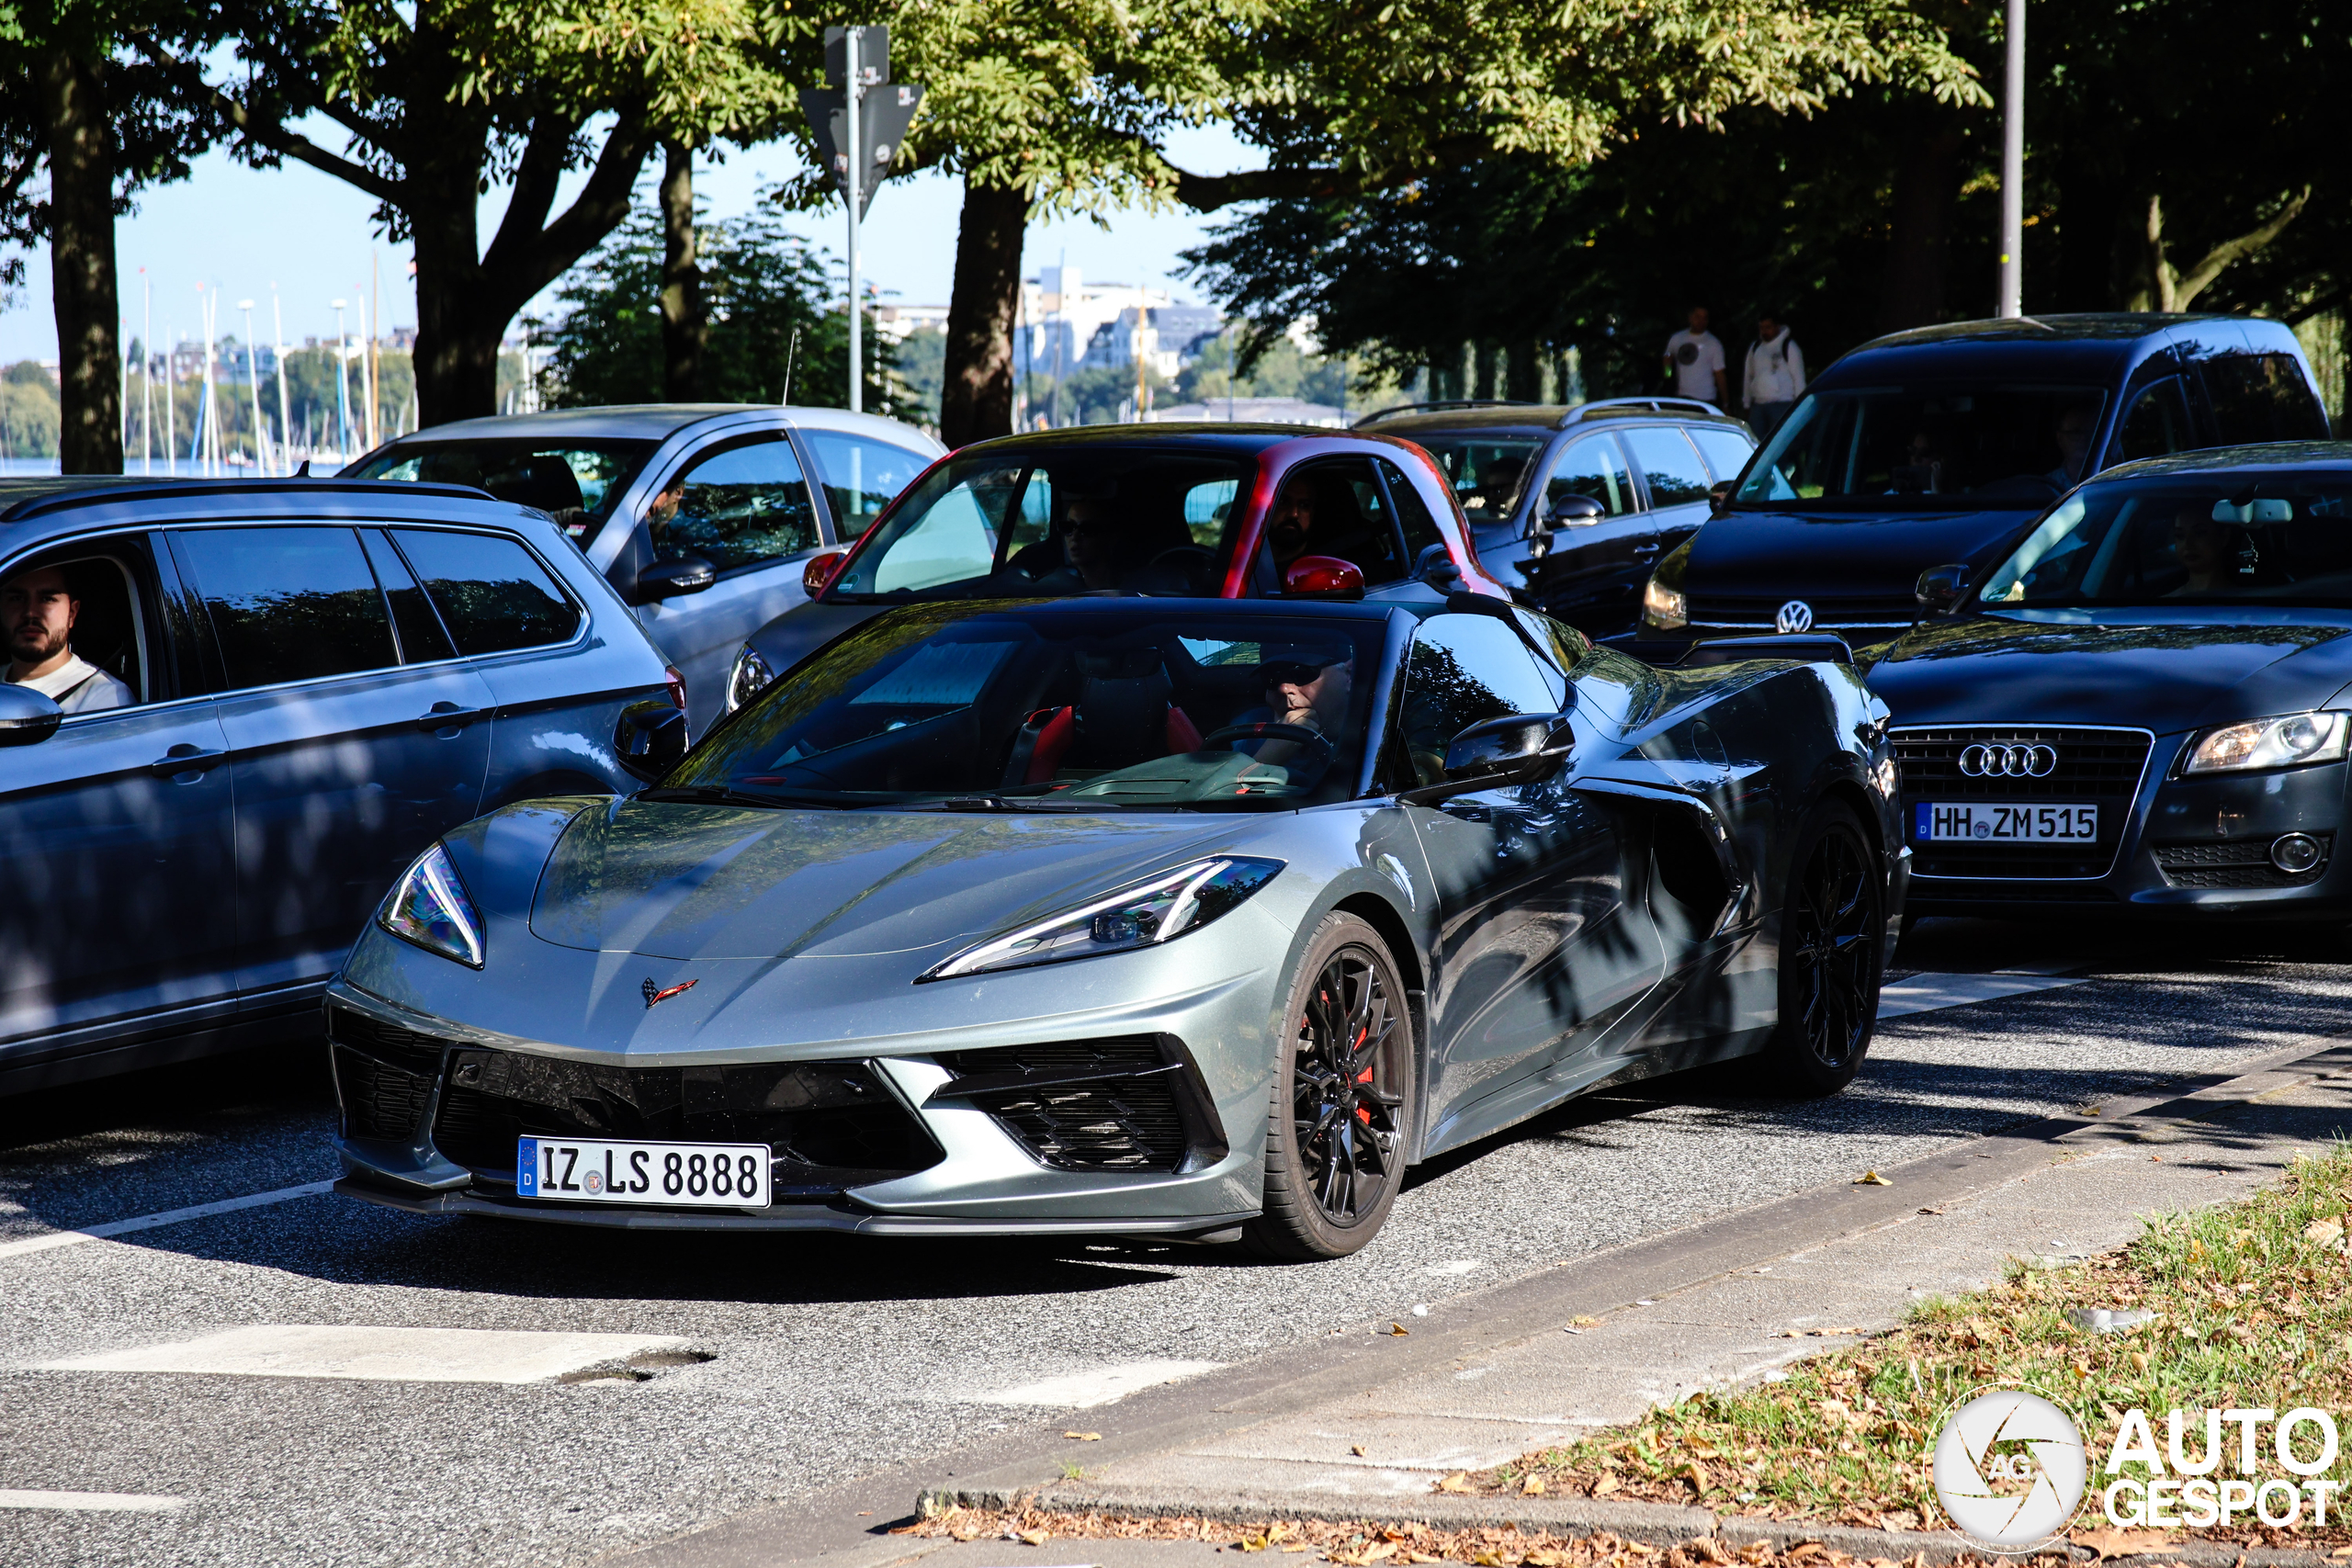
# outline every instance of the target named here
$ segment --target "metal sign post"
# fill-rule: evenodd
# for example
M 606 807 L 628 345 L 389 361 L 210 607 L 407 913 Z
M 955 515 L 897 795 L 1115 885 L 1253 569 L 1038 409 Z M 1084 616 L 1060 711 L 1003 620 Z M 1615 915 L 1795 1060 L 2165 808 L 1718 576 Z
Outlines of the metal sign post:
M 922 97 L 922 87 L 888 82 L 888 27 L 829 27 L 825 31 L 827 74 L 839 90 L 811 89 L 798 96 L 821 158 L 831 166 L 843 192 L 848 211 L 847 283 L 848 287 L 849 409 L 862 412 L 864 366 L 860 229 L 865 211 L 893 160 Z
M 2022 259 L 2025 59 L 2025 0 L 2007 0 L 2002 154 L 1997 317 L 2013 318 L 2022 315 L 2021 263 Z
M 848 322 L 848 409 L 854 412 L 862 412 L 863 374 L 862 321 L 859 295 L 859 236 L 862 160 L 853 154 L 846 162 Z M 860 57 L 863 27 L 847 28 L 845 99 L 847 146 L 854 151 L 861 148 L 859 107 L 864 93 Z

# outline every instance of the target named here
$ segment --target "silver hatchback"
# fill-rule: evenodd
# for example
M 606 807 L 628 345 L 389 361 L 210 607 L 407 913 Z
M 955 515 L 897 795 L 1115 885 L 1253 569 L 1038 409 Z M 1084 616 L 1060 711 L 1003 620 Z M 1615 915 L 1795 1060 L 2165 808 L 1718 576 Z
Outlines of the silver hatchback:
M 729 404 L 648 404 L 579 409 L 456 422 L 401 437 L 363 457 L 345 472 L 350 477 L 466 484 L 549 513 L 621 595 L 685 681 L 692 730 L 699 736 L 719 718 L 730 659 L 752 632 L 804 601 L 803 570 L 809 555 L 856 539 L 883 506 L 945 450 L 935 440 L 905 423 L 832 409 Z

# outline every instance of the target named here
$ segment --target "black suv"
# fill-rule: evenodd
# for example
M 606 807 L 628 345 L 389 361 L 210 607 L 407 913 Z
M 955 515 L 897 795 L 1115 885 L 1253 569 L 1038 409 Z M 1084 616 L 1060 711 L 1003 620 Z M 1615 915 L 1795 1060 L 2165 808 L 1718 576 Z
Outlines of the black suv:
M 1817 378 L 1710 523 L 1661 561 L 1645 593 L 1641 634 L 1632 651 L 1670 659 L 1694 637 L 1831 631 L 1858 645 L 1890 638 L 1917 621 L 1923 598 L 1946 606 L 2014 546 L 2022 532 L 2078 481 L 2117 463 L 2193 449 L 2327 437 L 2329 425 L 2310 370 L 2290 329 L 2273 321 L 2117 312 L 1984 321 L 1918 329 L 1881 338 L 1844 355 Z
M 1708 517 L 1710 491 L 1739 475 L 1756 444 L 1747 426 L 1703 401 L 1659 397 L 1601 400 L 1570 407 L 1486 401 L 1408 405 L 1371 414 L 1356 427 L 1413 442 L 1430 452 L 1448 479 L 1487 570 L 1532 604 L 1595 637 L 1626 632 L 1634 625 L 1644 583 L 1661 557 L 1682 544 Z

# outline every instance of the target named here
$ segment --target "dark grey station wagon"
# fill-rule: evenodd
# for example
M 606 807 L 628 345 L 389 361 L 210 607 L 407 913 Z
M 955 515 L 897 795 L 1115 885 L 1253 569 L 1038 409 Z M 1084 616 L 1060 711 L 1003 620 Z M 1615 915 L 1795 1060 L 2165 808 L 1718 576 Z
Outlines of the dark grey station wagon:
M 664 661 L 612 589 L 546 517 L 468 489 L 341 481 L 155 482 L 107 479 L 0 483 L 0 604 L 10 605 L 0 676 L 34 676 L 0 693 L 0 1094 L 318 1031 L 322 987 L 401 872 L 445 831 L 500 805 L 537 795 L 626 791 L 683 752 L 685 724 Z M 70 618 L 71 654 L 96 671 L 55 696 L 20 652 L 41 642 L 30 598 Z

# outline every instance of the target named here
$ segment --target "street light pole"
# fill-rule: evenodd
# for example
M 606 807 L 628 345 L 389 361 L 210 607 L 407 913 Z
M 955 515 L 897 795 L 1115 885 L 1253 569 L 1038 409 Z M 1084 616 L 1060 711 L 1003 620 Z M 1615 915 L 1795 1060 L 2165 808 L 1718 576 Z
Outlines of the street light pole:
M 862 339 L 859 296 L 860 276 L 859 237 L 863 164 L 860 112 L 864 86 L 859 51 L 864 28 L 853 25 L 846 29 L 846 68 L 845 107 L 848 151 L 847 170 L 848 393 L 848 411 L 862 412 Z
M 2026 0 L 2008 0 L 2006 26 L 2003 135 L 1997 316 L 2013 319 L 2022 315 L 2021 255 L 2022 251 Z
M 269 469 L 267 435 L 258 395 L 257 348 L 253 321 L 254 299 L 240 300 L 239 307 L 243 313 L 246 328 L 244 347 L 247 363 L 249 394 L 254 437 L 255 475 L 266 474 Z

